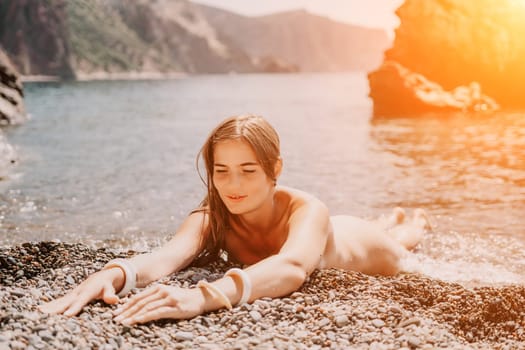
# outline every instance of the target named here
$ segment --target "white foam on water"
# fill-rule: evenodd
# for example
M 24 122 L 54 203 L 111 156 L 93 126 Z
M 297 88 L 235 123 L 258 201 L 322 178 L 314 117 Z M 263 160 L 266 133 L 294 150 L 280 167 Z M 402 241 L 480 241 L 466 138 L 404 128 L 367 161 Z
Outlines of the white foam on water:
M 402 271 L 406 272 L 423 274 L 431 278 L 449 282 L 454 282 L 469 286 L 499 285 L 506 284 L 523 284 L 525 280 L 523 276 L 503 267 L 485 262 L 476 262 L 464 260 L 448 260 L 436 258 L 420 253 L 409 253 L 402 259 Z

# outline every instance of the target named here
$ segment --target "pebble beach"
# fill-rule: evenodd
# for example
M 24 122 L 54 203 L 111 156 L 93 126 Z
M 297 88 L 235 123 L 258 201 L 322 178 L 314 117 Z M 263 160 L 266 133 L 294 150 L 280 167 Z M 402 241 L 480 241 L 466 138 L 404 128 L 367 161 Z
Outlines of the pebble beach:
M 99 302 L 90 303 L 77 317 L 44 314 L 38 311 L 38 305 L 62 295 L 113 258 L 133 256 L 135 251 L 117 252 L 104 248 L 94 249 L 84 245 L 53 242 L 36 242 L 0 248 L 0 349 L 283 349 L 525 349 L 525 287 L 514 285 L 467 288 L 458 284 L 434 280 L 421 275 L 404 273 L 391 277 L 379 277 L 332 269 L 315 271 L 298 291 L 286 297 L 273 299 L 265 298 L 227 310 L 223 309 L 186 320 L 162 320 L 129 327 L 114 322 L 112 312 L 117 307 Z M 157 282 L 176 286 L 191 287 L 204 278 L 210 281 L 220 278 L 227 269 L 234 266 L 222 261 L 218 261 L 205 268 L 191 267 Z

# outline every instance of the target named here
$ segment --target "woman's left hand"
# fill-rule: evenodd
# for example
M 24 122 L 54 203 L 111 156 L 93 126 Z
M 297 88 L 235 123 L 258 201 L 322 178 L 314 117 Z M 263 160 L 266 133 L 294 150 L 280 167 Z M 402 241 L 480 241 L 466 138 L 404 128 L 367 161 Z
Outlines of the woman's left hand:
M 157 285 L 143 291 L 132 297 L 115 311 L 115 321 L 128 325 L 136 324 L 164 318 L 185 319 L 191 318 L 204 313 L 205 298 L 200 288 L 181 288 L 164 285 Z

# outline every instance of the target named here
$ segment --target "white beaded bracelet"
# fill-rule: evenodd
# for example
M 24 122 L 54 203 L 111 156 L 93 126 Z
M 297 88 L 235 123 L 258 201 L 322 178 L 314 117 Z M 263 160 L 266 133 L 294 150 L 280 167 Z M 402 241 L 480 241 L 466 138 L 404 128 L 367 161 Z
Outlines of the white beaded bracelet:
M 239 301 L 236 305 L 240 305 L 248 302 L 251 296 L 252 286 L 251 282 L 248 275 L 247 274 L 244 270 L 237 268 L 232 268 L 225 273 L 225 276 L 237 276 L 241 279 L 242 287 L 242 293 L 241 297 Z
M 104 270 L 115 267 L 119 268 L 124 272 L 125 276 L 125 282 L 123 287 L 118 293 L 118 297 L 123 297 L 127 295 L 132 289 L 136 287 L 137 276 L 137 272 L 135 267 L 129 260 L 118 258 L 119 259 L 114 259 L 108 262 L 103 268 Z
M 230 301 L 228 297 L 217 287 L 213 285 L 205 280 L 200 280 L 197 284 L 198 289 L 199 288 L 205 288 L 210 293 L 214 295 L 228 310 L 232 310 L 232 306 Z

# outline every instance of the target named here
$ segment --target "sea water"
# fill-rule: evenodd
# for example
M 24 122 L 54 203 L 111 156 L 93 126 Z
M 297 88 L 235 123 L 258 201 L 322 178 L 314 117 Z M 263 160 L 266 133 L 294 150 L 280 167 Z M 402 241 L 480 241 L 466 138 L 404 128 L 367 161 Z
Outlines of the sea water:
M 158 81 L 103 81 L 60 83 L 29 83 L 25 84 L 26 106 L 31 118 L 25 125 L 7 129 L 7 137 L 19 154 L 18 164 L 0 184 L 0 245 L 40 240 L 56 240 L 125 249 L 151 250 L 173 236 L 185 216 L 198 205 L 205 192 L 195 166 L 195 157 L 210 130 L 226 116 L 251 113 L 265 116 L 280 133 L 284 168 L 279 183 L 309 191 L 322 199 L 334 214 L 347 214 L 373 218 L 389 213 L 394 206 L 405 207 L 409 216 L 414 208 L 424 208 L 430 216 L 433 226 L 413 255 L 406 260 L 406 267 L 436 278 L 474 284 L 522 283 L 525 261 L 525 112 L 513 111 L 479 114 L 460 113 L 382 118 L 373 117 L 365 72 L 338 74 L 241 75 L 205 75 Z

